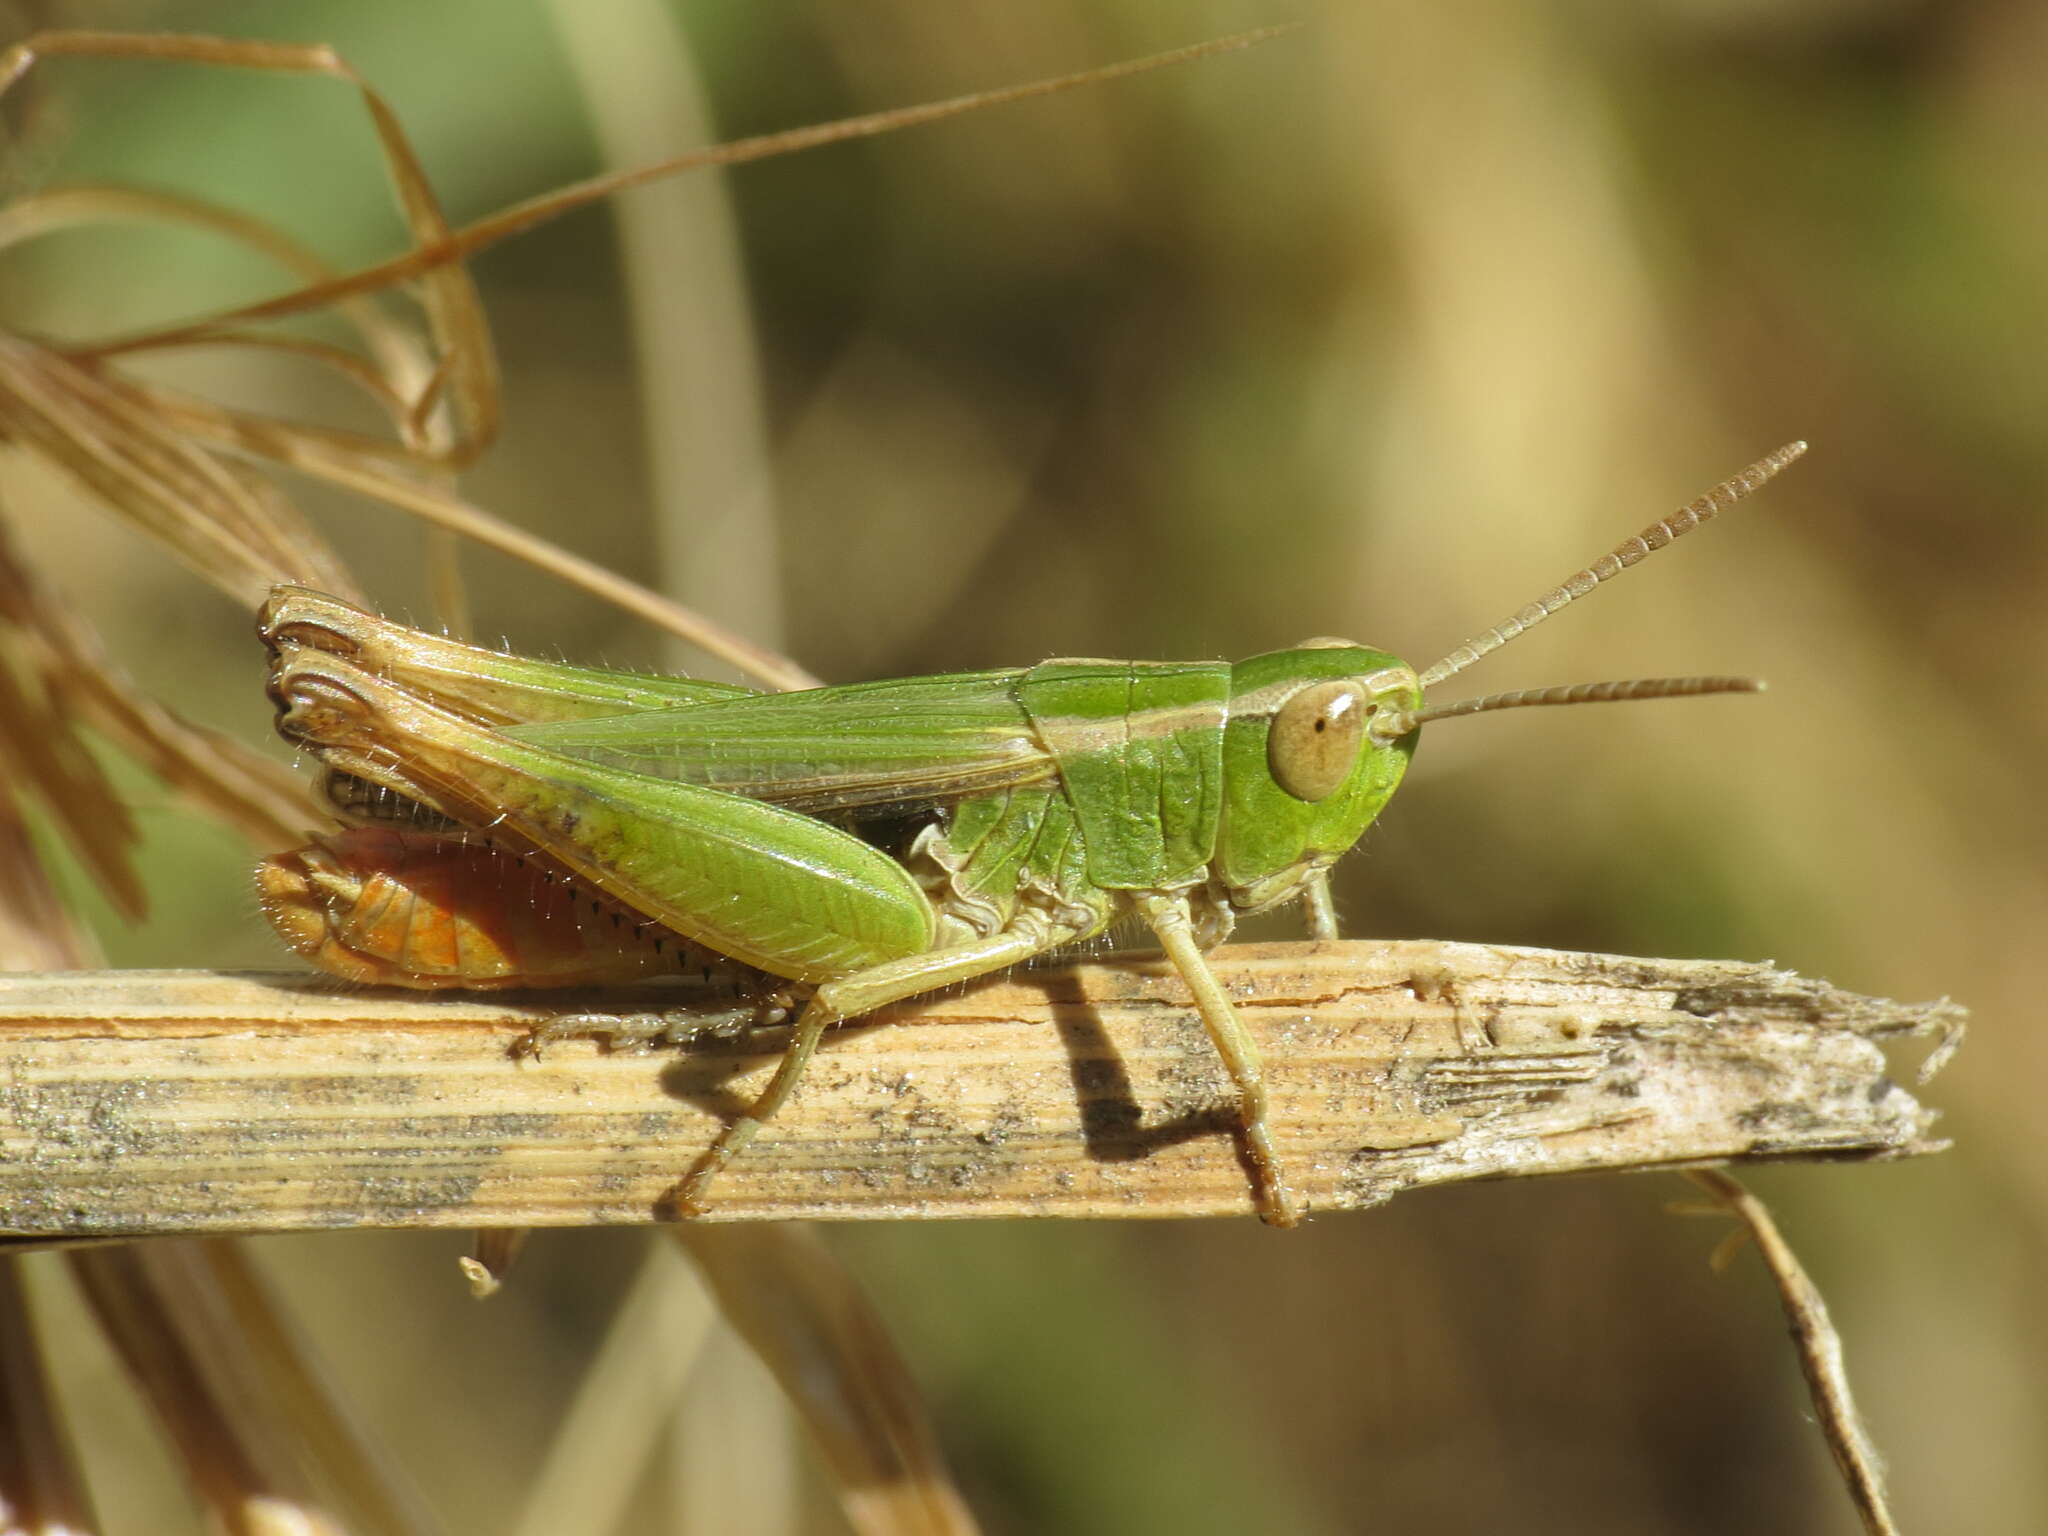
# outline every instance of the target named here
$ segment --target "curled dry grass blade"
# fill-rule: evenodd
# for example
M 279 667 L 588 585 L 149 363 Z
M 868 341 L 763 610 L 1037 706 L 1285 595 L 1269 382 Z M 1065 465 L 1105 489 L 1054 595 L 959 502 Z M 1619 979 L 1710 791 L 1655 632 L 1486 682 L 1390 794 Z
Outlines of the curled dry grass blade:
M 392 1536 L 426 1536 L 440 1529 L 412 1489 L 348 1419 L 306 1349 L 235 1245 L 225 1242 L 181 1241 L 74 1251 L 67 1258 L 95 1314 L 176 1447 L 189 1478 L 220 1528 L 234 1536 L 343 1535 L 346 1518 Z
M 0 335 L 0 436 L 33 448 L 174 550 L 200 576 L 252 608 L 280 581 L 297 581 L 347 596 L 358 590 L 339 560 L 275 488 L 239 461 L 262 460 L 355 489 L 537 566 L 676 633 L 777 687 L 801 687 L 815 680 L 795 664 L 640 586 L 461 501 L 444 484 L 452 470 L 474 457 L 496 420 L 495 370 L 465 269 L 450 258 L 425 276 L 432 345 L 424 346 L 362 295 L 338 300 L 369 356 L 299 337 L 262 334 L 226 324 L 67 350 L 27 337 Z M 173 345 L 254 346 L 319 362 L 366 392 L 392 421 L 396 441 L 236 411 L 133 380 L 111 366 L 120 355 Z M 193 199 L 94 186 L 46 192 L 0 211 L 0 246 L 91 221 L 147 219 L 207 230 L 259 250 L 317 286 L 333 269 L 288 236 L 257 219 Z M 0 92 L 38 58 L 61 53 L 163 58 L 270 69 L 317 65 L 326 50 L 287 50 L 188 38 L 168 52 L 158 38 L 54 33 L 0 55 Z M 371 108 L 416 243 L 445 245 L 446 226 L 389 108 L 378 99 Z M 459 618 L 462 599 L 445 535 L 428 546 L 437 598 Z M 452 395 L 456 424 L 440 406 Z
M 426 243 L 399 257 L 293 292 L 123 341 L 122 346 L 174 344 L 219 325 L 303 313 L 352 295 L 377 291 L 460 260 L 569 211 L 666 177 L 707 168 L 737 165 L 921 126 L 982 109 L 1025 101 L 1250 47 L 1295 30 L 1291 25 L 1257 29 L 1094 69 L 747 138 L 688 152 L 651 165 L 604 174 L 522 202 L 464 226 L 442 242 Z M 0 61 L 0 91 L 9 83 L 5 61 Z
M 170 224 L 215 234 L 267 257 L 306 283 L 317 282 L 333 274 L 333 267 L 314 252 L 268 222 L 206 200 L 157 190 L 113 185 L 82 184 L 28 192 L 0 209 L 0 249 L 48 234 L 87 225 L 127 223 Z M 340 300 L 332 311 L 355 331 L 371 360 L 339 348 L 330 349 L 330 363 L 368 389 L 393 422 L 420 422 L 420 401 L 434 395 L 428 387 L 438 368 L 413 334 L 367 297 Z M 215 342 L 288 348 L 301 344 L 298 338 L 224 327 L 212 337 L 194 338 L 193 345 Z M 90 349 L 96 358 L 120 356 L 126 348 L 103 342 Z
M 16 337 L 0 372 L 0 435 L 22 438 L 175 547 L 197 570 L 243 599 L 263 572 L 351 595 L 338 564 L 268 489 L 208 450 L 258 457 L 371 495 L 528 562 L 666 629 L 775 687 L 803 687 L 814 681 L 801 667 L 682 607 L 466 504 L 430 480 L 472 461 L 490 439 L 498 420 L 497 377 L 487 326 L 464 260 L 483 248 L 575 209 L 660 178 L 869 137 L 1251 46 L 1288 29 L 1267 28 L 1096 69 L 719 145 L 596 178 L 515 205 L 457 230 L 450 227 L 390 104 L 331 50 L 213 38 L 82 32 L 42 33 L 0 54 L 0 95 L 43 59 L 87 56 L 161 60 L 336 79 L 357 89 L 373 122 L 413 244 L 395 259 L 337 276 L 261 221 L 180 199 L 83 200 L 77 188 L 0 221 L 0 244 L 91 216 L 147 216 L 208 228 L 268 251 L 310 280 L 290 293 L 165 327 L 60 350 Z M 129 382 L 109 366 L 119 356 L 198 344 L 262 345 L 319 361 L 367 388 L 394 418 L 399 441 L 391 443 L 207 405 Z M 384 365 L 381 380 L 325 346 L 253 333 L 248 325 L 389 292 L 401 284 L 416 286 L 428 323 L 434 364 L 423 369 Z M 454 422 L 432 430 L 444 403 Z
M 335 79 L 356 88 L 375 131 L 407 224 L 417 241 L 432 245 L 452 234 L 406 133 L 388 102 L 330 48 L 192 36 L 80 32 L 41 32 L 0 54 L 0 93 L 8 89 L 40 60 L 65 56 L 114 57 L 191 63 L 215 67 Z M 467 270 L 450 262 L 418 273 L 420 297 L 440 362 L 422 399 L 446 398 L 459 422 L 444 451 L 450 463 L 471 461 L 490 441 L 497 427 L 497 378 L 487 322 Z

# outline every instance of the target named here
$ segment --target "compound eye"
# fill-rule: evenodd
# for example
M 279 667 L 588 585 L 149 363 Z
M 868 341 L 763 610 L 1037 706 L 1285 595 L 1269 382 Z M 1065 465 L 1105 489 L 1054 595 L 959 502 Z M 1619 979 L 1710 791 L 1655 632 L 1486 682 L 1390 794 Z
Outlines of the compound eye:
M 1357 681 L 1339 679 L 1307 687 L 1283 704 L 1274 717 L 1268 741 L 1269 767 L 1278 786 L 1296 798 L 1313 804 L 1327 798 L 1347 782 L 1359 756 L 1371 707 Z

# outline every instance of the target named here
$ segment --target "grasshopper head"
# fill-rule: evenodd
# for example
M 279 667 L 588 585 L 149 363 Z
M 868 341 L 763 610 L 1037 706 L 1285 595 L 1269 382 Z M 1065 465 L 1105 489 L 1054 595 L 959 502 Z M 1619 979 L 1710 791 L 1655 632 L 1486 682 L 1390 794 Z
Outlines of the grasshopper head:
M 1582 682 L 1566 688 L 1535 688 L 1424 707 L 1422 694 L 1666 545 L 1743 499 L 1807 450 L 1805 442 L 1790 442 L 1663 521 L 1654 523 L 1420 673 L 1382 651 L 1344 641 L 1316 641 L 1255 657 L 1231 670 L 1231 713 L 1223 747 L 1223 820 L 1213 867 L 1238 911 L 1256 911 L 1297 895 L 1307 879 L 1353 845 L 1395 792 L 1426 722 L 1534 705 L 1585 705 L 1625 699 L 1759 691 L 1756 678 L 1637 678 L 1628 682 Z
M 1767 456 L 1671 516 L 1649 527 L 1420 673 L 1388 654 L 1344 641 L 1318 639 L 1235 666 L 1224 754 L 1224 807 L 1214 866 L 1236 910 L 1256 911 L 1298 895 L 1307 876 L 1328 865 L 1357 841 L 1398 787 L 1424 722 L 1508 708 L 1756 691 L 1762 682 L 1744 677 L 1653 678 L 1527 690 L 1425 707 L 1424 693 L 1759 488 L 1805 451 L 1805 442 L 1794 442 Z
M 1304 877 L 1332 862 L 1355 843 L 1398 787 L 1419 733 L 1411 726 L 1388 736 L 1373 729 L 1383 719 L 1400 722 L 1421 709 L 1422 691 L 1415 669 L 1384 652 L 1338 640 L 1313 640 L 1295 648 L 1254 657 L 1232 668 L 1232 697 L 1224 744 L 1224 805 L 1215 866 L 1238 910 L 1255 911 L 1295 895 Z

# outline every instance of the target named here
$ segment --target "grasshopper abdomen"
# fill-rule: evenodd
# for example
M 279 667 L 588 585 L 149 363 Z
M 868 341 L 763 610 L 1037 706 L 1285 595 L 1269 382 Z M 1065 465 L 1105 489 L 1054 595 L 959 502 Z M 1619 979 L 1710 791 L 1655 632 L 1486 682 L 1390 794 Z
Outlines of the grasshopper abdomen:
M 356 826 L 264 860 L 257 872 L 258 897 L 266 917 L 291 949 L 323 970 L 350 981 L 422 989 L 516 989 L 635 981 L 724 963 L 666 929 L 517 853 L 472 834 Z

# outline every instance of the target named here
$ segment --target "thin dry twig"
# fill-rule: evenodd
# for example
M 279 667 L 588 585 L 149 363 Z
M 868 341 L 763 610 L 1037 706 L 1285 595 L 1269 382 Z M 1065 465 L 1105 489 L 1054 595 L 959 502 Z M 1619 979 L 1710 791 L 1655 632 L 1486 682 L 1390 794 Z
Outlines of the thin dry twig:
M 680 1175 L 771 1066 L 787 1032 L 700 1040 L 675 1053 L 609 1053 L 580 1040 L 523 1060 L 516 1051 L 534 1027 L 562 1011 L 636 1012 L 706 996 L 688 983 L 552 997 L 433 997 L 347 990 L 310 977 L 134 971 L 10 978 L 0 983 L 0 1231 L 49 1237 L 358 1226 L 507 1226 L 658 1220 Z M 1237 946 L 1215 960 L 1267 1062 L 1281 1162 L 1316 1211 L 1367 1208 L 1409 1188 L 1467 1179 L 1777 1158 L 1873 1158 L 1933 1151 L 1932 1116 L 1888 1072 L 1881 1042 L 1945 1030 L 1960 1010 L 1864 998 L 1759 965 L 1622 958 L 1442 942 Z M 713 1187 L 712 1218 L 1225 1215 L 1251 1209 L 1227 1083 L 1181 983 L 1155 959 L 1037 969 L 887 1011 L 836 1031 L 791 1105 Z
M 307 312 L 346 297 L 379 291 L 454 263 L 569 211 L 661 179 L 701 169 L 739 165 L 923 126 L 972 112 L 1049 96 L 1253 47 L 1298 29 L 1292 24 L 1247 31 L 1097 68 L 789 130 L 784 130 L 689 151 L 655 164 L 611 172 L 526 200 L 464 226 L 442 242 L 423 242 L 402 255 L 295 291 L 147 333 L 149 346 L 172 345 L 222 326 Z M 0 56 L 0 91 L 8 84 L 6 56 Z M 138 337 L 105 344 L 132 349 Z M 21 46 L 31 49 L 44 37 Z
M 1722 1208 L 1744 1222 L 1777 1287 L 1821 1429 L 1865 1530 L 1872 1536 L 1899 1536 L 1885 1494 L 1882 1463 L 1863 1423 L 1848 1382 L 1842 1343 L 1818 1288 L 1812 1283 L 1761 1201 L 1733 1177 L 1719 1170 L 1692 1170 L 1686 1177 L 1710 1194 Z

